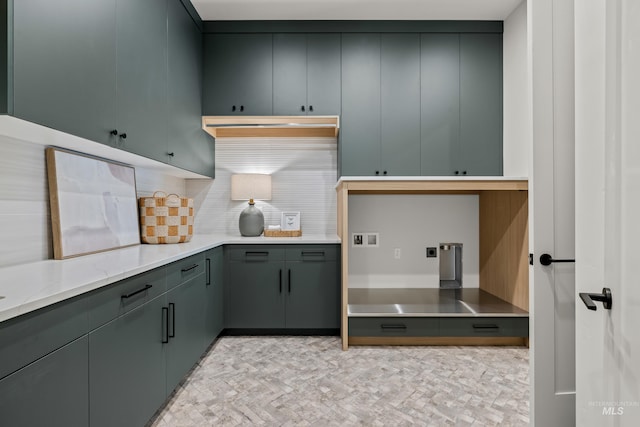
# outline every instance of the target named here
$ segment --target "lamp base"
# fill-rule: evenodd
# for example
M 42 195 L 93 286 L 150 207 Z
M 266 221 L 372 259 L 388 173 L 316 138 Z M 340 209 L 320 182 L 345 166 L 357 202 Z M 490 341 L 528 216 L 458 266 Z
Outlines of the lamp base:
M 242 211 L 239 218 L 239 229 L 242 236 L 249 237 L 256 237 L 261 235 L 264 230 L 264 216 L 261 210 L 256 207 L 253 203 L 249 203 L 249 206 Z

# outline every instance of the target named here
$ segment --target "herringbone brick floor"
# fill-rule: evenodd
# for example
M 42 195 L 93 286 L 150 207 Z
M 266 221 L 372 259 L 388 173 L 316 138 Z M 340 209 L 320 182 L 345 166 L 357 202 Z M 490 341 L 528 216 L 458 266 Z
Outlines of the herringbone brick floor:
M 450 426 L 490 426 L 494 425 L 521 426 L 529 424 L 529 374 L 528 349 L 520 347 L 353 347 L 342 352 L 338 337 L 223 337 L 214 345 L 151 423 L 153 427 L 210 426 Z

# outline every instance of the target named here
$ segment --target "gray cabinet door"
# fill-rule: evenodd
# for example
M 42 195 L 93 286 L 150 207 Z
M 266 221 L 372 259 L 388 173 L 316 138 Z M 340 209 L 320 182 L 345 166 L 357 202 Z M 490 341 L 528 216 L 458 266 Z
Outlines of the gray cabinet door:
M 227 264 L 228 270 L 227 280 L 225 284 L 226 293 L 225 298 L 225 328 L 285 328 L 284 295 L 284 265 L 282 261 L 272 262 L 257 260 L 247 260 L 245 261 L 231 261 Z
M 341 39 L 340 34 L 307 34 L 307 115 L 339 115 L 341 110 Z
M 126 133 L 126 138 L 119 137 L 118 146 L 128 151 L 150 158 L 166 162 L 167 116 L 167 0 L 117 0 L 116 36 L 117 40 L 117 93 L 117 129 L 121 135 Z
M 459 34 L 421 34 L 421 175 L 429 175 L 442 176 L 453 175 L 458 166 L 460 155 L 460 73 Z
M 286 327 L 296 329 L 300 328 L 315 329 L 337 329 L 340 325 L 340 294 L 338 260 L 331 261 L 287 261 L 286 308 Z
M 58 1 L 42 0 L 12 1 L 14 17 L 13 50 L 13 112 L 10 107 L 8 112 L 20 118 L 99 142 L 113 144 L 118 140 L 109 133 L 116 127 L 116 41 L 115 34 L 116 7 L 115 0 L 62 0 Z
M 344 33 L 342 37 L 342 106 L 340 147 L 341 167 L 341 175 L 348 176 L 368 176 L 380 174 L 380 143 L 381 139 L 380 116 L 381 95 L 380 82 L 380 34 L 354 33 Z
M 223 330 L 224 314 L 224 263 L 223 248 L 219 247 L 208 251 L 206 257 L 208 266 L 206 304 L 205 326 L 206 334 L 206 346 L 212 343 Z
M 502 89 L 502 34 L 460 34 L 460 118 L 461 168 L 469 175 L 503 175 L 503 131 L 502 120 L 503 116 Z
M 307 34 L 273 34 L 273 115 L 307 115 Z
M 254 115 L 272 115 L 272 34 L 205 34 L 204 39 L 204 86 L 203 115 L 231 115 L 235 114 Z
M 166 346 L 166 391 L 169 395 L 185 375 L 199 359 L 205 347 L 205 319 L 206 277 L 204 273 L 167 292 L 167 301 L 169 321 L 168 336 L 170 341 Z
M 43 426 L 85 427 L 89 424 L 88 383 L 88 339 L 85 335 L 5 378 L 0 381 L 0 426 L 22 427 Z
M 214 141 L 202 128 L 202 109 L 201 105 L 202 87 L 202 37 L 199 29 L 180 0 L 169 0 L 168 9 L 168 114 L 167 126 L 168 142 L 167 153 L 173 153 L 173 156 L 167 156 L 166 161 L 178 167 L 211 177 L 215 176 L 214 160 L 215 162 Z
M 164 372 L 165 368 L 164 362 L 162 309 L 166 300 L 163 295 L 90 332 L 89 337 L 89 386 L 91 426 L 143 426 L 162 404 L 166 397 Z
M 381 34 L 381 164 L 382 174 L 395 176 L 406 175 L 420 175 L 420 150 L 421 146 L 420 133 L 420 38 L 418 34 Z

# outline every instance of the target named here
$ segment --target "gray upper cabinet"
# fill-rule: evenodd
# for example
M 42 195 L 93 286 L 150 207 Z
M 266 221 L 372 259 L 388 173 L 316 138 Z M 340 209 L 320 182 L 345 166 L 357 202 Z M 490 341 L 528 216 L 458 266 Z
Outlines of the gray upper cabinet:
M 169 0 L 168 11 L 168 84 L 167 159 L 170 164 L 210 177 L 215 177 L 215 146 L 213 138 L 202 130 L 201 118 L 202 114 L 201 100 L 202 88 L 202 38 L 200 30 L 182 4 L 180 0 Z
M 13 1 L 13 97 L 9 98 L 8 112 L 20 118 L 99 142 L 115 144 L 118 139 L 109 133 L 116 127 L 116 40 L 115 36 L 116 20 L 116 0 L 99 0 L 89 2 L 85 0 L 30 0 L 32 1 Z
M 453 175 L 459 158 L 460 142 L 460 114 L 459 65 L 460 61 L 459 48 L 459 34 L 421 34 L 421 175 L 431 175 L 442 176 Z
M 342 109 L 340 139 L 341 169 L 341 175 L 370 176 L 380 172 L 380 141 L 381 137 L 380 118 L 381 93 L 380 84 L 381 60 L 381 47 L 380 34 L 368 34 L 351 33 L 342 35 Z
M 420 36 L 416 34 L 381 34 L 381 164 L 382 174 L 395 176 L 406 175 L 420 175 Z
M 116 97 L 117 103 L 115 127 L 118 131 L 118 145 L 124 149 L 146 157 L 166 162 L 167 118 L 167 0 L 118 0 L 116 23 L 117 51 L 116 65 L 117 73 Z
M 420 40 L 418 34 L 342 34 L 342 98 L 341 147 L 342 175 L 379 176 L 388 175 L 420 175 Z
M 340 113 L 340 34 L 273 34 L 273 114 L 278 115 L 336 115 Z
M 503 175 L 503 139 L 502 38 L 502 34 L 460 34 L 460 117 L 461 169 L 471 175 Z
M 272 34 L 204 34 L 204 76 L 203 115 L 272 115 L 272 75 L 273 71 Z

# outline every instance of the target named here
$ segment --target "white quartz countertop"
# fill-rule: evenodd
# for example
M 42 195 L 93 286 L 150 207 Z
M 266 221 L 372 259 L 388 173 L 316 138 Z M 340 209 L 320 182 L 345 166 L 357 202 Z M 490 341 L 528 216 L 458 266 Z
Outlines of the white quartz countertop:
M 0 322 L 44 307 L 170 263 L 221 245 L 230 244 L 336 244 L 341 242 L 337 235 L 304 235 L 300 237 L 273 238 L 269 237 L 243 237 L 239 235 L 197 235 L 189 243 L 160 245 L 140 245 L 63 260 L 49 260 L 0 268 Z

